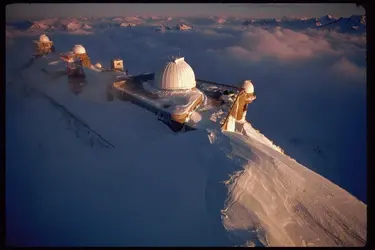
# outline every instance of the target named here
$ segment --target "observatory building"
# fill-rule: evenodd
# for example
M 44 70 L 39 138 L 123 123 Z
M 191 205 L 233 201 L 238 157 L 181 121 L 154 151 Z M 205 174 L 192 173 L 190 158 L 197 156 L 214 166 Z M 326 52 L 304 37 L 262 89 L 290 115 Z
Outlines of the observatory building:
M 111 68 L 107 70 L 99 63 L 92 65 L 86 50 L 83 46 L 78 44 L 73 47 L 71 51 L 59 55 L 65 63 L 69 86 L 75 94 L 79 94 L 87 84 L 86 74 L 89 69 L 109 75 L 109 79 L 115 77 L 115 81 L 110 83 L 107 88 L 107 96 L 109 101 L 116 97 L 125 101 L 130 101 L 137 105 L 147 109 L 155 114 L 159 120 L 168 125 L 173 131 L 188 130 L 208 125 L 214 120 L 220 120 L 220 127 L 225 130 L 236 131 L 245 121 L 248 104 L 255 100 L 254 87 L 251 81 L 247 80 L 243 81 L 239 87 L 197 79 L 191 66 L 186 62 L 184 57 L 172 57 L 155 73 L 149 73 L 132 76 L 128 75 L 128 70 L 124 71 L 124 65 L 122 60 L 118 58 L 111 60 Z M 40 53 L 48 53 L 53 51 L 53 43 L 46 35 L 42 35 L 37 43 Z M 210 119 L 202 119 L 201 115 L 205 117 Z
M 72 49 L 73 55 L 76 57 L 80 58 L 82 62 L 82 66 L 86 67 L 90 67 L 91 66 L 91 62 L 89 57 L 88 56 L 86 49 L 81 45 L 75 45 Z
M 241 124 L 245 121 L 247 108 L 248 104 L 255 100 L 254 87 L 250 80 L 246 80 L 241 83 L 241 87 L 238 87 L 196 79 L 194 71 L 191 67 L 184 59 L 184 57 L 174 57 L 166 63 L 163 68 L 155 73 L 127 77 L 121 80 L 114 82 L 109 91 L 109 101 L 114 95 L 123 100 L 128 100 L 155 113 L 158 117 L 158 119 L 162 121 L 175 131 L 192 128 L 190 118 L 193 112 L 200 112 L 200 106 L 204 103 L 202 110 L 206 115 L 210 112 L 216 112 L 222 109 L 227 110 L 227 114 L 220 123 L 223 130 L 236 131 L 236 125 Z
M 62 57 L 66 64 L 66 69 L 68 76 L 68 83 L 71 90 L 74 94 L 78 94 L 82 92 L 83 88 L 87 83 L 85 78 L 86 78 L 83 68 L 81 59 L 77 57 L 75 57 L 71 54 L 68 54 L 68 57 Z
M 50 40 L 47 35 L 43 34 L 39 37 L 39 40 L 34 41 L 34 42 L 36 46 L 35 51 L 36 56 L 41 56 L 55 51 L 54 47 L 54 43 L 51 41 Z
M 63 59 L 65 61 L 80 61 L 83 67 L 90 67 L 91 65 L 91 63 L 90 58 L 89 58 L 85 48 L 81 45 L 75 45 L 70 52 L 61 54 L 61 59 Z
M 91 67 L 91 62 L 89 57 L 88 57 L 86 49 L 81 45 L 75 45 L 70 52 L 61 54 L 60 53 L 60 57 L 63 61 L 72 63 L 75 62 L 75 63 L 80 62 L 81 65 L 85 67 Z
M 155 74 L 146 74 L 132 77 L 113 83 L 114 94 L 124 100 L 129 100 L 155 113 L 159 119 L 171 127 L 175 131 L 180 130 L 191 113 L 202 103 L 204 94 L 196 88 L 196 82 L 195 75 L 193 70 L 183 57 L 178 58 L 174 57 L 166 63 L 162 69 Z
M 71 52 L 60 54 L 60 59 L 62 59 L 65 63 L 66 68 L 66 72 L 68 76 L 68 83 L 73 93 L 77 94 L 81 93 L 82 89 L 87 83 L 85 77 L 85 73 L 83 69 L 83 66 L 89 67 L 91 64 L 86 52 L 85 48 L 81 45 L 75 45 Z
M 102 63 L 99 63 L 99 62 L 94 65 L 94 66 L 99 69 L 102 69 L 104 67 L 100 64 Z
M 185 62 L 184 57 L 179 58 L 175 58 L 168 62 L 162 70 L 156 74 L 154 83 L 154 87 L 161 90 L 185 90 L 194 89 L 196 86 L 196 82 L 195 75 L 193 70 L 189 64 Z
M 68 76 L 69 83 L 76 94 L 80 93 L 83 85 L 84 87 L 87 83 L 85 79 L 85 73 L 82 67 L 91 67 L 91 62 L 88 56 L 85 48 L 81 45 L 75 45 L 70 52 L 66 53 L 60 54 L 60 58 L 64 61 L 66 65 L 66 69 Z

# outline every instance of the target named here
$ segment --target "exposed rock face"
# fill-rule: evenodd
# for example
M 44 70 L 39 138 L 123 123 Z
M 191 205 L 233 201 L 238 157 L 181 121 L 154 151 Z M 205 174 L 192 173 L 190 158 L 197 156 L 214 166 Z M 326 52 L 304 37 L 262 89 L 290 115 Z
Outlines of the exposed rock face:
M 176 27 L 177 30 L 188 30 L 192 29 L 192 27 L 185 24 L 178 24 Z

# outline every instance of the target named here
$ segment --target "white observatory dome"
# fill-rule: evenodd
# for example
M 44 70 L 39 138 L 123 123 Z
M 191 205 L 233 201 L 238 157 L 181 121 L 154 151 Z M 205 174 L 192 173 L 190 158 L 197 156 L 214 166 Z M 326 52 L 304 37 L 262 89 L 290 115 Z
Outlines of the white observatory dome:
M 249 94 L 253 94 L 254 92 L 254 87 L 250 80 L 246 80 L 244 81 L 243 82 L 242 87 L 248 95 Z
M 102 65 L 100 63 L 96 63 L 95 66 L 97 68 L 102 68 Z
M 181 57 L 168 62 L 161 72 L 158 72 L 155 77 L 155 81 L 154 83 L 155 87 L 164 90 L 185 90 L 194 88 L 196 85 L 195 75 L 193 70 L 188 63 L 185 62 L 183 57 Z
M 42 34 L 39 39 L 40 42 L 44 42 L 45 43 L 50 41 L 48 37 L 49 36 L 47 36 L 44 34 Z
M 86 49 L 81 45 L 75 45 L 73 48 L 73 53 L 76 54 L 84 54 L 86 53 Z

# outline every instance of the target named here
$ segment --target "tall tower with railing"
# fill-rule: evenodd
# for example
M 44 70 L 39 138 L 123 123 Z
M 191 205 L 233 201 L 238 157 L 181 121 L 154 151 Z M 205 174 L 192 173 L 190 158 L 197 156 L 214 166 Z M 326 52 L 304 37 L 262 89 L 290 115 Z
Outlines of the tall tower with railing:
M 250 80 L 247 80 L 243 81 L 242 86 L 235 101 L 232 106 L 226 118 L 222 127 L 225 130 L 234 132 L 236 129 L 236 122 L 243 123 L 246 121 L 247 106 L 251 103 L 256 99 L 256 96 L 254 91 L 254 87 Z

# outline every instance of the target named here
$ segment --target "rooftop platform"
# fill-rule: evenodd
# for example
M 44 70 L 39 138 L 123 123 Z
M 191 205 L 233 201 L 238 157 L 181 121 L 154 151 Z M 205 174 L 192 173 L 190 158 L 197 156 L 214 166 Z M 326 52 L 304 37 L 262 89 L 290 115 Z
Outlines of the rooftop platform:
M 132 101 L 144 106 L 152 111 L 163 115 L 163 119 L 167 121 L 172 120 L 176 122 L 183 123 L 195 108 L 202 103 L 204 94 L 200 90 L 196 89 L 181 91 L 159 91 L 153 88 L 150 75 L 142 75 L 120 80 L 113 83 L 113 89 L 122 93 L 121 99 Z M 151 81 L 143 81 L 146 79 Z
M 198 113 L 210 120 L 212 115 L 220 113 L 220 109 L 223 115 L 229 110 L 232 102 L 238 94 L 240 89 L 234 86 L 196 79 L 196 88 L 190 90 L 170 91 L 161 90 L 154 87 L 153 81 L 154 77 L 153 73 L 134 76 L 121 76 L 118 80 L 114 82 L 112 87 L 117 97 L 123 100 L 128 100 L 146 108 L 160 116 L 162 114 L 163 118 L 162 120 L 169 125 L 174 122 L 184 125 L 197 128 L 201 126 L 195 123 L 199 123 L 192 115 L 196 117 Z M 232 100 L 226 96 L 225 102 L 222 97 L 225 93 L 232 97 Z M 221 116 L 217 119 L 222 120 Z

